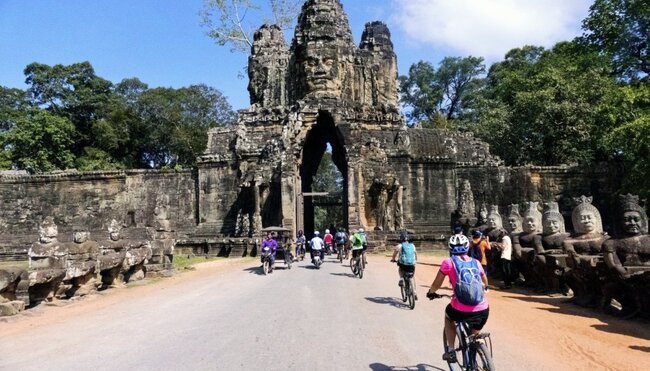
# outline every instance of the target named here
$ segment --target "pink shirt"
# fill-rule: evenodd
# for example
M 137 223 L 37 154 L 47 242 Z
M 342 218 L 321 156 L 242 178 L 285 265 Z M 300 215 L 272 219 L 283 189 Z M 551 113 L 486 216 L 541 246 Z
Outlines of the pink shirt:
M 453 294 L 451 302 L 451 306 L 459 311 L 464 312 L 476 312 L 488 309 L 488 303 L 485 297 L 482 302 L 477 305 L 473 306 L 464 304 L 459 302 Z M 448 276 L 452 286 L 452 288 L 455 288 L 457 280 L 456 274 L 451 258 L 447 258 L 441 263 L 440 270 L 444 275 Z M 478 265 L 479 271 L 481 276 L 486 275 L 480 263 L 476 265 Z M 460 259 L 467 260 L 468 256 L 464 255 Z

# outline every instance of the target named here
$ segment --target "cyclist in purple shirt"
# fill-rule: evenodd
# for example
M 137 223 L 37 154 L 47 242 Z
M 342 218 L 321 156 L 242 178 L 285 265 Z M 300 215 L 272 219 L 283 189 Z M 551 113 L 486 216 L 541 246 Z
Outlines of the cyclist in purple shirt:
M 260 247 L 261 252 L 265 247 L 269 247 L 269 248 L 271 252 L 271 262 L 272 266 L 274 264 L 277 250 L 277 241 L 273 239 L 272 233 L 268 232 L 266 237 L 263 241 Z M 261 261 L 263 264 L 263 258 L 262 256 Z

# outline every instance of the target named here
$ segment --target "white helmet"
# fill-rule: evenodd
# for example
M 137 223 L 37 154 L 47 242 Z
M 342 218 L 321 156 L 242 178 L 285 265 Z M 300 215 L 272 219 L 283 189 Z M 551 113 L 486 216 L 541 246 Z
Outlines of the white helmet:
M 465 254 L 469 251 L 469 247 L 470 243 L 467 237 L 461 234 L 457 234 L 451 236 L 449 240 L 448 245 L 450 251 L 452 255 L 461 255 Z
M 328 230 L 327 228 L 325 231 L 326 234 L 329 234 L 330 232 L 329 228 Z
M 319 231 L 314 231 L 314 235 L 317 236 L 319 236 Z
M 360 228 L 359 231 L 359 233 L 364 233 L 364 229 L 362 228 Z

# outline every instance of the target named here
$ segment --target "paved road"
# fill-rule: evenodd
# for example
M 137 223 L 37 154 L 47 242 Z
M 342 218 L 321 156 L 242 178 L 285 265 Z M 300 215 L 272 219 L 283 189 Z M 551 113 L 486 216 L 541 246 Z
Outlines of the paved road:
M 294 264 L 291 270 L 282 269 L 283 263 L 269 276 L 259 275 L 259 268 L 241 264 L 225 273 L 217 269 L 190 281 L 169 287 L 161 287 L 144 296 L 80 314 L 76 318 L 38 328 L 29 329 L 0 340 L 0 369 L 23 370 L 106 370 L 127 369 L 150 370 L 227 370 L 250 369 L 279 370 L 330 370 L 445 369 L 440 357 L 443 303 L 422 302 L 426 288 L 418 287 L 421 299 L 412 312 L 397 299 L 399 293 L 394 266 L 373 258 L 362 280 L 352 277 L 350 269 L 328 258 L 319 271 L 306 262 Z

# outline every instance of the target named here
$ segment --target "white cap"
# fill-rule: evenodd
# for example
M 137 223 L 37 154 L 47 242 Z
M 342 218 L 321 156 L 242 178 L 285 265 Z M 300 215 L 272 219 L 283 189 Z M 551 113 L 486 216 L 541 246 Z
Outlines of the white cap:
M 359 233 L 364 233 L 364 229 L 362 228 L 360 228 L 359 231 Z
M 318 236 L 319 235 L 319 231 L 314 231 L 314 235 Z

